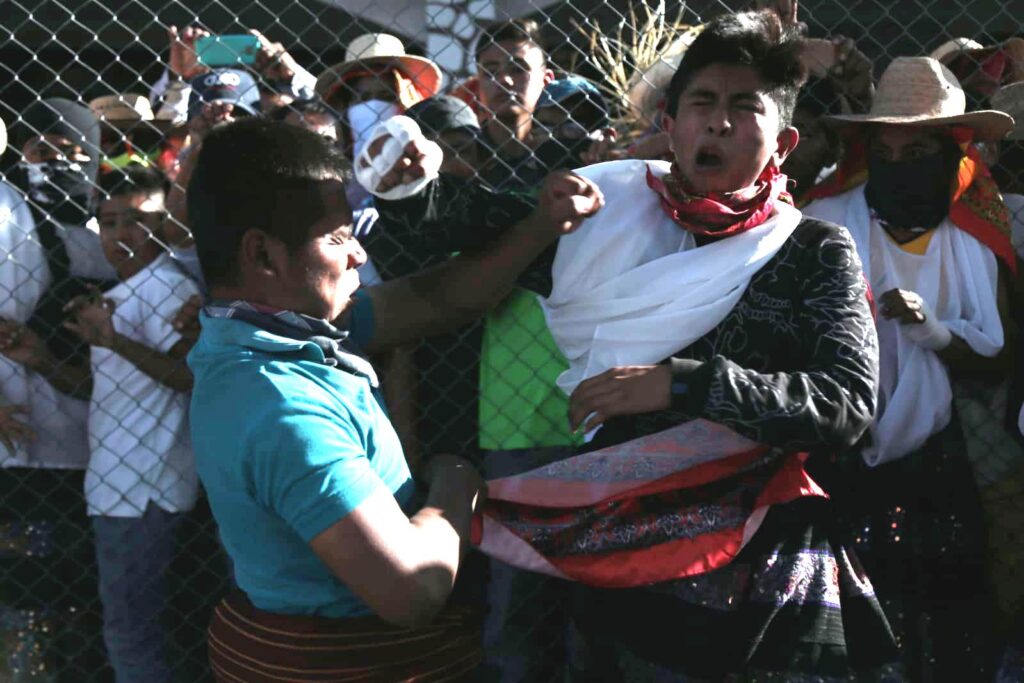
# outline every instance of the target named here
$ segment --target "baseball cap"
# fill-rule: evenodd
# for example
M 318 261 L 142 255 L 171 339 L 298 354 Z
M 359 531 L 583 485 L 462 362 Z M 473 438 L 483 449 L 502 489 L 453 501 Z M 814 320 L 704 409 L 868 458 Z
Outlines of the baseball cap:
M 598 87 L 591 80 L 578 76 L 571 76 L 552 81 L 543 89 L 535 109 L 541 109 L 561 104 L 570 98 L 576 96 L 582 96 L 601 113 L 603 121 L 600 125 L 607 125 L 609 114 L 608 106 Z
M 405 112 L 406 116 L 414 120 L 425 133 L 436 135 L 449 131 L 462 130 L 475 133 L 481 129 L 476 115 L 464 101 L 451 96 L 435 96 L 424 100 L 412 106 Z
M 234 69 L 216 69 L 195 77 L 190 83 L 191 91 L 188 110 L 189 120 L 199 112 L 202 103 L 229 103 L 251 115 L 256 115 L 259 107 L 260 95 L 254 78 L 247 72 Z

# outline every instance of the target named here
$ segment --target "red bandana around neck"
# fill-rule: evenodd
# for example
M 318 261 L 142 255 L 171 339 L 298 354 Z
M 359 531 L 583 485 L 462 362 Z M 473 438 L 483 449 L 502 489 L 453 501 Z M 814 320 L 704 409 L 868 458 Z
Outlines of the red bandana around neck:
M 764 223 L 773 213 L 777 200 L 792 204 L 793 200 L 786 190 L 788 179 L 772 160 L 764 170 L 753 186 L 733 193 L 715 192 L 701 195 L 691 192 L 689 183 L 674 162 L 668 174 L 660 178 L 655 177 L 648 165 L 647 182 L 649 187 L 659 195 L 662 209 L 679 226 L 692 233 L 715 237 L 728 237 L 742 233 Z

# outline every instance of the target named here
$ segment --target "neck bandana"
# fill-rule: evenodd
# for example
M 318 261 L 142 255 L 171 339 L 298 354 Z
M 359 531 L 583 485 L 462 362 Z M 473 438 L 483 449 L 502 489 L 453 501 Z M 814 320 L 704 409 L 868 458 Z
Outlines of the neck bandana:
M 272 334 L 296 340 L 315 343 L 324 353 L 326 365 L 366 378 L 375 389 L 379 383 L 371 363 L 346 346 L 348 332 L 340 329 L 325 320 L 285 310 L 239 300 L 234 301 L 212 300 L 204 308 L 205 314 L 215 318 L 233 318 L 252 325 Z
M 659 179 L 654 176 L 648 167 L 646 184 L 659 195 L 662 209 L 679 226 L 692 233 L 714 237 L 728 237 L 745 232 L 764 223 L 774 212 L 776 200 L 792 204 L 792 198 L 786 191 L 787 177 L 781 173 L 773 160 L 768 164 L 754 185 L 735 192 L 727 193 L 715 192 L 695 195 L 675 162 L 668 174 Z

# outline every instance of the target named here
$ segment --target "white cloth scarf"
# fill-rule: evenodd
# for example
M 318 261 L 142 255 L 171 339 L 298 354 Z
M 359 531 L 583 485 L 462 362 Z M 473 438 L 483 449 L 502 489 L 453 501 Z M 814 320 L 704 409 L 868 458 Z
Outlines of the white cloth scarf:
M 868 280 L 876 298 L 895 288 L 913 291 L 927 301 L 942 324 L 982 356 L 997 356 L 1005 341 L 997 306 L 997 261 L 993 251 L 946 219 L 936 228 L 924 255 L 910 254 L 894 242 L 871 215 L 862 186 L 836 197 L 817 201 L 805 208 L 805 214 L 847 226 L 854 239 Z M 871 430 L 873 443 L 862 452 L 867 464 L 874 466 L 905 457 L 950 423 L 952 391 L 948 372 L 936 353 L 914 343 L 897 321 L 877 316 L 880 355 L 879 403 Z
M 605 206 L 574 233 L 561 238 L 552 270 L 554 289 L 542 305 L 553 337 L 571 365 L 558 379 L 558 386 L 569 395 L 584 380 L 617 366 L 655 364 L 692 344 L 720 324 L 737 303 L 753 277 L 782 246 L 802 219 L 800 211 L 778 202 L 776 215 L 755 229 L 697 248 L 693 236 L 670 219 L 661 208 L 658 195 L 646 185 L 646 172 L 649 165 L 655 176 L 663 176 L 671 169 L 668 162 L 628 160 L 600 164 L 576 171 L 595 182 L 605 196 Z

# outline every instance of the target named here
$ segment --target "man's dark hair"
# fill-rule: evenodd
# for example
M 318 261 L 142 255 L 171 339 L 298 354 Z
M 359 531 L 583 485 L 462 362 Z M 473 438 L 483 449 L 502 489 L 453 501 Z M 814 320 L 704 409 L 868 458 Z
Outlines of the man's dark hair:
M 304 114 L 324 115 L 333 118 L 335 122 L 341 121 L 341 117 L 335 109 L 327 105 L 319 99 L 300 99 L 277 107 L 271 110 L 266 116 L 269 119 L 275 121 L 285 121 L 290 113 L 294 112 Z
M 490 46 L 503 42 L 525 42 L 535 45 L 543 51 L 540 27 L 534 19 L 517 19 L 494 24 L 485 28 L 478 38 L 475 50 L 474 58 L 478 61 L 482 52 Z
M 124 167 L 113 169 L 102 174 L 99 179 L 100 199 L 108 199 L 112 197 L 135 194 L 145 194 L 166 193 L 168 188 L 167 180 L 164 174 L 156 167 L 147 167 L 140 164 L 131 164 Z
M 244 234 L 251 229 L 259 229 L 282 241 L 290 249 L 296 249 L 309 239 L 309 227 L 325 215 L 320 193 L 323 181 L 344 178 L 346 163 L 342 155 L 318 134 L 279 122 L 253 118 L 236 121 L 207 133 L 187 189 L 188 216 L 204 277 L 209 285 L 231 283 L 237 274 L 238 254 Z
M 765 87 L 765 92 L 779 107 L 780 127 L 790 126 L 799 89 L 806 80 L 807 72 L 800 58 L 805 43 L 799 29 L 786 27 L 773 11 L 762 11 L 722 15 L 709 22 L 687 50 L 669 85 L 666 96 L 666 113 L 673 118 L 677 112 L 679 98 L 699 71 L 716 64 L 748 66 L 756 70 Z

